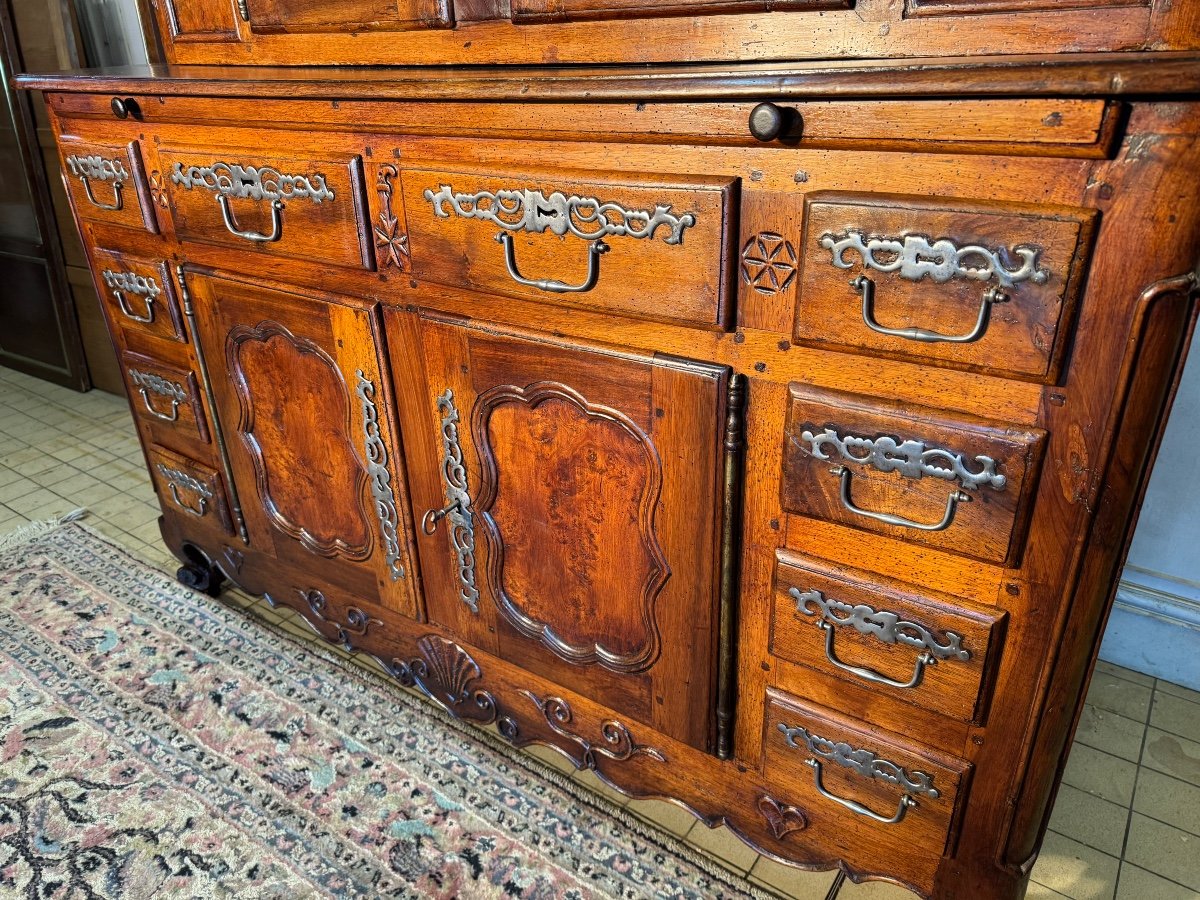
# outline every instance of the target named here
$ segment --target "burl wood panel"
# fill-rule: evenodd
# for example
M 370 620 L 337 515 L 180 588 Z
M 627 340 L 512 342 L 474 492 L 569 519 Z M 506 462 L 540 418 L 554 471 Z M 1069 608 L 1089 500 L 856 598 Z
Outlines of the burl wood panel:
M 884 579 L 879 575 L 806 558 L 780 550 L 777 564 L 771 631 L 771 653 L 832 677 L 942 715 L 976 723 L 983 720 L 989 673 L 994 670 L 1001 647 L 1005 613 L 938 592 Z M 898 711 L 887 717 L 898 719 L 904 715 Z
M 674 737 L 705 748 L 712 738 L 718 629 L 721 447 L 726 371 L 720 366 L 579 347 L 531 335 L 507 334 L 410 315 L 394 315 L 389 344 L 395 351 L 423 361 L 425 373 L 397 374 L 399 395 L 414 399 L 404 411 L 410 477 L 417 509 L 457 508 L 426 531 L 419 543 L 429 617 L 512 661 Z M 462 496 L 448 487 L 463 484 L 470 499 L 464 514 Z
M 727 267 L 734 233 L 738 179 L 678 175 L 556 171 L 539 169 L 489 173 L 423 168 L 403 169 L 401 177 L 410 235 L 413 273 L 433 281 L 553 304 L 596 309 L 648 319 L 716 329 L 725 328 L 732 308 Z M 591 266 L 599 270 L 593 287 L 577 291 L 519 283 L 509 271 L 501 238 L 510 241 L 517 274 L 530 281 L 551 281 L 576 288 L 587 285 Z M 598 241 L 609 249 L 596 255 Z
M 794 332 L 796 341 L 981 370 L 1012 377 L 1054 380 L 1068 339 L 1095 215 L 1094 210 L 891 195 L 828 194 L 819 192 L 806 197 L 801 277 Z
M 783 505 L 785 510 L 995 563 L 1019 560 L 1031 495 L 1047 435 L 1040 429 L 1016 429 L 1002 423 L 964 417 L 946 417 L 935 410 L 792 384 L 784 441 Z M 880 521 L 880 516 L 894 517 L 895 521 Z
M 207 358 L 251 542 L 310 572 L 341 583 L 362 596 L 405 615 L 417 615 L 416 574 L 410 552 L 411 521 L 399 462 L 402 458 L 390 424 L 390 413 L 378 360 L 373 317 L 369 309 L 306 296 L 261 289 L 241 282 L 195 275 L 188 282 L 200 314 L 200 341 Z

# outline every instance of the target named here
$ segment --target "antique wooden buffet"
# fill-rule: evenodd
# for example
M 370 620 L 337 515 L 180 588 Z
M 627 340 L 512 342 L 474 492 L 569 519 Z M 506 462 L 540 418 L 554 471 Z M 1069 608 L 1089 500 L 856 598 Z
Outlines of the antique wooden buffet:
M 46 94 L 70 196 L 106 311 L 181 580 L 214 593 L 225 580 L 298 610 L 327 639 L 375 656 L 402 683 L 518 744 L 547 743 L 627 794 L 670 798 L 784 862 L 894 881 L 930 898 L 1018 899 L 1038 850 L 1145 479 L 1193 323 L 1200 240 L 1200 1 L 1146 0 L 156 0 L 166 66 L 18 78 Z

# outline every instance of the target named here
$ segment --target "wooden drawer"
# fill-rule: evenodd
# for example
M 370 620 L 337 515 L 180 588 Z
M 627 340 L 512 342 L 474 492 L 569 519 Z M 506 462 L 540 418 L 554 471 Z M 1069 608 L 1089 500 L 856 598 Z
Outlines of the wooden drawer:
M 749 12 L 793 11 L 814 13 L 819 10 L 844 9 L 853 5 L 853 0 L 511 0 L 511 14 L 514 22 L 524 23 L 623 18 L 643 18 L 665 16 L 687 16 Z
M 138 142 L 86 142 L 63 137 L 59 145 L 64 183 L 78 219 L 142 229 L 157 233 L 158 227 L 149 196 L 144 167 Z
M 222 478 L 214 469 L 156 445 L 151 445 L 147 450 L 152 478 L 165 512 L 182 514 L 218 528 L 227 534 L 233 535 L 233 523 Z
M 401 178 L 409 227 L 414 274 L 432 281 L 545 302 L 598 309 L 639 318 L 720 330 L 728 325 L 732 308 L 727 272 L 737 189 L 737 179 L 616 173 L 606 176 L 545 170 L 489 173 L 420 169 L 403 171 Z
M 853 843 L 859 850 L 865 841 L 895 849 L 898 844 L 918 853 L 939 854 L 947 852 L 953 823 L 967 792 L 971 764 L 937 752 L 897 735 L 884 735 L 825 710 L 811 707 L 783 693 L 769 690 L 765 717 L 764 760 L 766 779 L 781 798 L 803 810 L 814 831 L 830 834 L 830 843 Z
M 1090 246 L 1095 211 L 1075 208 L 956 200 L 934 200 L 908 196 L 818 193 L 806 199 L 802 272 L 794 331 L 795 341 L 1048 382 L 1057 377 Z
M 92 253 L 97 290 L 108 311 L 109 319 L 129 333 L 141 333 L 168 340 L 186 342 L 186 332 L 175 294 L 175 283 L 165 260 L 153 260 L 119 252 L 96 248 Z
M 140 353 L 126 351 L 122 356 L 122 370 L 134 410 L 142 420 L 151 424 L 164 434 L 172 434 L 206 444 L 209 439 L 197 377 L 193 371 Z
M 287 154 L 272 154 L 257 150 L 206 147 L 197 149 L 161 149 L 159 155 L 167 177 L 169 199 L 177 235 L 182 240 L 202 242 L 258 251 L 315 263 L 351 268 L 371 268 L 373 263 L 366 237 L 361 157 L 349 154 L 296 152 Z M 261 144 L 287 144 L 288 137 L 263 135 Z
M 963 721 L 981 721 L 986 698 L 985 686 L 998 658 L 1005 615 L 1001 610 L 971 606 L 960 600 L 895 582 L 881 584 L 876 577 L 780 552 L 777 566 L 769 648 L 776 657 Z
M 1047 434 L 1039 428 L 1015 429 L 996 422 L 868 397 L 792 384 L 784 440 L 782 503 L 785 510 L 937 548 L 992 563 L 1017 565 L 1028 515 L 1031 496 Z

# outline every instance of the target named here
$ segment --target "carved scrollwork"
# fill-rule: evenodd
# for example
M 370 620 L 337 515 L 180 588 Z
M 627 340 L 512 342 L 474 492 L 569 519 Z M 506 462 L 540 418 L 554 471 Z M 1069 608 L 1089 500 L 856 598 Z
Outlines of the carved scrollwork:
M 802 431 L 801 438 L 810 445 L 805 450 L 817 459 L 830 460 L 824 449 L 832 446 L 840 459 L 858 466 L 871 466 L 884 473 L 895 471 L 907 478 L 918 479 L 925 475 L 949 481 L 958 481 L 964 488 L 973 489 L 986 485 L 996 490 L 1002 490 L 1008 482 L 1006 476 L 996 472 L 996 461 L 987 455 L 977 455 L 970 461 L 978 467 L 978 471 L 971 471 L 963 454 L 934 447 L 927 447 L 924 442 L 908 439 L 900 440 L 886 435 L 873 438 L 843 435 L 830 426 L 818 431 L 811 424 Z
M 393 266 L 407 272 L 410 266 L 409 236 L 403 229 L 399 218 L 393 210 L 393 188 L 392 181 L 399 175 L 396 166 L 388 164 L 380 167 L 378 171 L 376 190 L 380 199 L 379 223 L 373 227 L 377 262 L 382 267 Z
M 866 778 L 877 779 L 898 787 L 911 794 L 924 794 L 936 800 L 941 794 L 932 784 L 932 776 L 920 771 L 908 772 L 900 766 L 887 760 L 881 759 L 874 752 L 864 749 L 857 749 L 844 742 L 836 742 L 813 734 L 803 727 L 787 725 L 781 722 L 777 727 L 784 735 L 788 746 L 850 769 Z
M 280 201 L 295 199 L 308 199 L 317 204 L 335 198 L 334 192 L 326 184 L 324 176 L 319 174 L 285 174 L 269 166 L 256 167 L 218 161 L 207 165 L 185 165 L 180 162 L 174 163 L 170 180 L 186 189 L 199 189 L 232 199 L 243 199 Z
M 886 273 L 897 272 L 901 278 L 914 281 L 927 277 L 938 283 L 944 283 L 956 278 L 985 281 L 994 279 L 999 286 L 1008 287 L 1026 281 L 1042 285 L 1049 279 L 1049 271 L 1037 265 L 1041 248 L 1022 244 L 1009 249 L 1002 246 L 994 250 L 978 245 L 958 246 L 949 239 L 931 240 L 921 235 L 905 235 L 901 237 L 865 237 L 861 231 L 849 229 L 839 235 L 827 233 L 820 238 L 820 245 L 831 252 L 833 266 L 842 269 L 851 269 L 854 263 L 845 259 L 847 251 L 857 252 L 863 268 Z
M 668 229 L 665 244 L 682 244 L 684 230 L 696 224 L 696 216 L 691 213 L 675 216 L 670 205 L 656 205 L 653 210 L 626 209 L 618 203 L 554 192 L 548 196 L 540 191 L 527 189 L 458 193 L 449 185 L 440 185 L 437 191 L 427 187 L 423 197 L 431 203 L 437 217 L 448 218 L 452 215 L 491 222 L 509 231 L 524 231 L 536 234 L 548 231 L 559 236 L 569 233 L 585 240 L 593 240 L 613 236 L 625 236 L 637 239 L 653 239 L 658 228 Z
M 784 804 L 769 795 L 764 794 L 758 801 L 757 808 L 766 820 L 776 838 L 781 839 L 794 832 L 802 830 L 808 827 L 808 819 L 802 811 L 794 806 Z
M 156 299 L 161 293 L 161 289 L 155 278 L 130 272 L 115 272 L 106 268 L 102 273 L 102 277 L 106 285 L 111 289 Z
M 552 731 L 578 745 L 581 751 L 580 768 L 595 769 L 597 754 L 615 761 L 625 761 L 637 755 L 645 755 L 659 762 L 667 762 L 666 756 L 658 749 L 637 743 L 626 725 L 616 720 L 605 720 L 601 726 L 601 743 L 595 744 L 566 727 L 573 721 L 573 713 L 566 700 L 552 696 L 543 700 L 530 690 L 522 690 L 522 694 L 531 700 L 542 714 Z
M 781 235 L 773 232 L 761 232 L 751 237 L 743 247 L 741 270 L 743 282 L 759 294 L 770 295 L 780 293 L 788 289 L 795 277 L 797 271 L 795 247 Z
M 793 586 L 788 592 L 795 602 L 797 611 L 805 615 L 818 615 L 825 621 L 835 626 L 849 625 L 865 636 L 874 636 L 884 643 L 904 645 L 916 649 L 927 651 L 939 659 L 969 660 L 972 653 L 962 647 L 962 635 L 947 631 L 943 644 L 935 632 L 917 623 L 903 620 L 895 613 L 876 609 L 864 604 L 850 604 L 826 597 L 823 592 L 816 590 L 801 591 Z
M 387 450 L 380 431 L 377 408 L 374 402 L 375 386 L 361 370 L 356 370 L 356 395 L 359 399 L 362 407 L 365 454 L 369 479 L 376 512 L 379 522 L 387 566 L 391 579 L 395 581 L 405 577 L 399 537 L 400 520 L 391 483 Z
M 139 389 L 152 392 L 161 396 L 170 398 L 180 403 L 187 399 L 189 393 L 180 383 L 171 381 L 159 375 L 130 367 L 127 371 L 131 381 Z
M 124 182 L 130 178 L 130 174 L 123 160 L 119 157 L 111 158 L 98 155 L 77 155 L 73 154 L 66 157 L 66 162 L 72 176 L 105 182 L 109 181 Z
M 485 726 L 496 723 L 502 735 L 514 741 L 520 732 L 517 723 L 511 717 L 500 714 L 500 707 L 492 693 L 474 685 L 482 676 L 481 669 L 471 656 L 461 646 L 441 636 L 430 634 L 418 639 L 417 648 L 420 656 L 407 661 L 396 659 L 383 663 L 389 672 L 405 687 L 417 687 L 451 715 Z
M 371 626 L 382 626 L 383 622 L 355 606 L 346 607 L 346 622 L 340 622 L 328 616 L 329 606 L 326 596 L 319 590 L 312 589 L 307 591 L 299 590 L 298 592 L 316 618 L 335 629 L 335 637 L 329 638 L 326 634 L 326 639 L 340 644 L 348 651 L 355 649 L 352 638 L 366 636 Z

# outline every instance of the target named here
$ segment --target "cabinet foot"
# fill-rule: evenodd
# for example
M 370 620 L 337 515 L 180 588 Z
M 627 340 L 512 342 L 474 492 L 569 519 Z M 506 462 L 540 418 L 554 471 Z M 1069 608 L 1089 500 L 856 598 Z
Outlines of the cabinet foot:
M 185 546 L 184 551 L 187 561 L 176 571 L 176 579 L 185 586 L 212 597 L 219 597 L 225 582 L 225 577 L 217 567 L 212 564 L 202 552 L 191 546 Z

